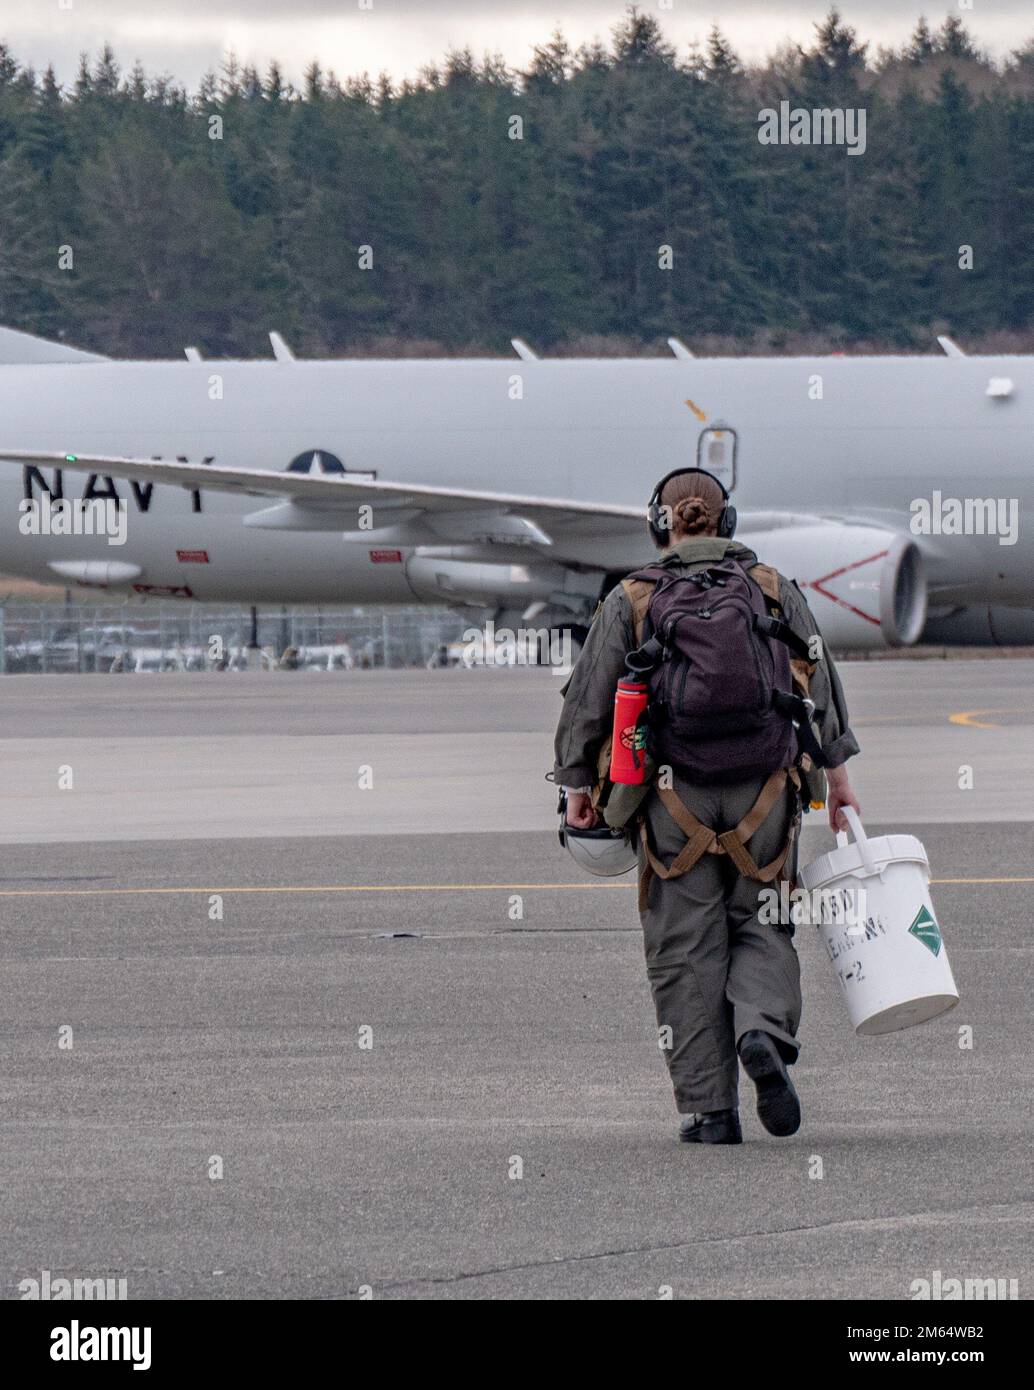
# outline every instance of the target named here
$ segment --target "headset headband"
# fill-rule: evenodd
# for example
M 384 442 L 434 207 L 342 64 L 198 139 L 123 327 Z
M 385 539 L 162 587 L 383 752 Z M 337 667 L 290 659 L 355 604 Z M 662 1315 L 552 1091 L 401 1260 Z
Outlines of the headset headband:
M 723 500 L 723 507 L 718 519 L 717 533 L 720 538 L 730 539 L 735 531 L 737 516 L 735 507 L 731 505 L 729 492 L 719 478 L 707 470 L 697 467 L 683 467 L 671 471 L 656 484 L 650 499 L 647 515 L 649 530 L 657 546 L 665 546 L 669 543 L 670 527 L 661 521 L 661 498 L 664 488 L 673 478 L 689 474 L 699 474 L 712 480 L 720 489 Z

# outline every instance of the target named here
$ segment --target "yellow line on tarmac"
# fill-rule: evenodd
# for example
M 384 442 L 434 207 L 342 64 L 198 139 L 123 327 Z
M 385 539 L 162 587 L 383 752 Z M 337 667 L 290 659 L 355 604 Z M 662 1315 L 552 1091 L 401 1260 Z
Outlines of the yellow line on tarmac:
M 287 894 L 426 892 L 467 891 L 595 890 L 634 887 L 634 883 L 588 883 L 477 884 L 473 883 L 453 884 L 275 886 L 201 887 L 149 887 L 78 890 L 0 890 L 0 897 L 94 896 L 198 893 L 209 894 Z
M 510 891 L 593 891 L 635 888 L 634 881 L 619 883 L 492 883 L 298 886 L 150 887 L 61 890 L 0 890 L 1 898 L 30 897 L 66 897 L 199 894 L 295 894 L 408 893 Z M 935 878 L 930 881 L 935 885 L 1019 884 L 1034 883 L 1034 876 L 1011 877 Z
M 985 877 L 963 878 L 934 878 L 929 881 L 933 884 L 942 885 L 970 884 L 974 885 L 985 884 L 1011 884 L 1034 883 L 1034 876 L 1023 876 L 1021 877 Z
M 947 716 L 949 722 L 964 727 L 997 729 L 1002 727 L 999 723 L 981 722 L 975 717 L 992 714 L 1000 715 L 1031 714 L 1032 710 L 1028 709 L 981 709 L 952 713 Z M 865 715 L 851 719 L 852 726 L 872 725 L 879 723 L 891 723 L 902 726 L 924 725 L 940 717 L 934 713 L 928 714 L 921 713 L 914 715 L 897 713 L 884 715 Z
M 975 716 L 993 714 L 1011 714 L 1028 712 L 1021 710 L 1003 710 L 991 708 L 992 709 L 978 709 L 956 713 L 949 715 L 949 722 L 961 726 L 975 728 L 1001 728 L 1000 724 L 988 722 L 981 722 Z

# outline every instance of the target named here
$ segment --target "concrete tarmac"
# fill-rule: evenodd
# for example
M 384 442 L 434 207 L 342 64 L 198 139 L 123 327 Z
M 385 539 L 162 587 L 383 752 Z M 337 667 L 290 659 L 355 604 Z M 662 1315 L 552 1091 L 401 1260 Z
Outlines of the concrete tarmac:
M 0 1281 L 8 1298 L 25 1278 L 126 1277 L 130 1297 L 350 1297 L 565 1298 L 735 1297 L 909 1299 L 914 1282 L 934 1277 L 1017 1279 L 1021 1298 L 1033 1288 L 1031 902 L 1034 885 L 1034 662 L 1013 661 L 847 665 L 844 678 L 863 752 L 856 775 L 869 831 L 910 830 L 926 843 L 934 871 L 933 895 L 962 999 L 955 1011 L 915 1030 L 870 1040 L 853 1037 L 834 974 L 812 928 L 798 930 L 806 1002 L 797 1079 L 806 1117 L 799 1135 L 779 1142 L 762 1131 L 744 1078 L 742 1148 L 681 1148 L 654 1025 L 631 884 L 585 880 L 557 846 L 547 770 L 560 681 L 544 671 L 7 678 L 4 682 L 0 1007 L 5 1063 L 0 1079 Z M 811 824 L 801 858 L 830 847 L 830 832 Z

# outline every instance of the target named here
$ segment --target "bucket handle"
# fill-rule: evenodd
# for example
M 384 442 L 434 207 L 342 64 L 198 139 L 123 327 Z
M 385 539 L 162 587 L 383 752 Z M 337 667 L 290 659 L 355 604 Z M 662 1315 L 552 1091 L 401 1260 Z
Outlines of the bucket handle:
M 840 808 L 847 821 L 854 838 L 867 874 L 873 876 L 879 875 L 879 871 L 872 856 L 869 843 L 859 817 L 853 808 L 846 805 Z M 846 832 L 837 831 L 837 843 L 839 847 L 846 847 L 848 841 Z

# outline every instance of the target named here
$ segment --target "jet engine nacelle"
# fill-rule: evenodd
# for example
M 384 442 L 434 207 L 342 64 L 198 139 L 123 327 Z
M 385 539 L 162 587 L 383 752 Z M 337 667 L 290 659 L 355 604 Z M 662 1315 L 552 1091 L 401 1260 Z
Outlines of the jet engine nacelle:
M 830 523 L 779 528 L 737 537 L 757 552 L 760 561 L 772 565 L 799 584 L 826 642 L 834 648 L 849 649 L 908 646 L 919 640 L 927 617 L 927 588 L 921 552 L 911 538 L 884 529 Z
M 475 605 L 492 608 L 503 606 L 522 609 L 534 602 L 542 602 L 564 585 L 564 570 L 550 561 L 527 564 L 495 563 L 456 557 L 455 549 L 424 547 L 409 558 L 406 567 L 406 578 L 416 597 L 425 601 Z

